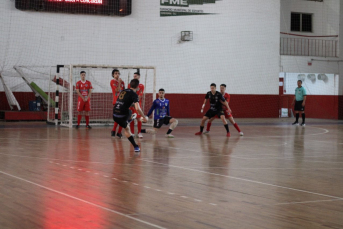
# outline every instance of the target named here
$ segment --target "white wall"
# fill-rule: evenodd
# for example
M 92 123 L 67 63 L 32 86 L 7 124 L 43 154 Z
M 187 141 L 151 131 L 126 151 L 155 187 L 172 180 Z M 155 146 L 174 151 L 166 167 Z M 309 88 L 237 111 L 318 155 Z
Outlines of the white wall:
M 326 35 L 338 35 L 339 31 L 340 4 L 340 0 L 325 0 L 322 2 L 309 1 L 301 0 L 281 0 L 281 17 L 280 24 L 281 32 L 300 34 L 317 36 Z M 290 31 L 291 12 L 308 13 L 313 13 L 313 28 L 313 33 L 305 33 Z
M 133 0 L 133 8 L 132 15 L 125 17 L 118 17 L 96 16 L 20 11 L 15 9 L 13 0 L 0 0 L 0 63 L 2 68 L 6 73 L 13 72 L 12 65 L 47 65 L 88 63 L 86 64 L 125 65 L 152 65 L 157 67 L 157 87 L 164 87 L 168 93 L 204 93 L 209 90 L 209 84 L 213 82 L 218 84 L 226 83 L 231 94 L 278 94 L 280 10 L 280 0 L 241 0 L 219 1 L 207 7 L 215 7 L 218 14 L 214 15 L 196 16 L 159 17 L 159 1 L 143 1 Z M 186 29 L 194 32 L 194 41 L 178 44 L 179 34 Z

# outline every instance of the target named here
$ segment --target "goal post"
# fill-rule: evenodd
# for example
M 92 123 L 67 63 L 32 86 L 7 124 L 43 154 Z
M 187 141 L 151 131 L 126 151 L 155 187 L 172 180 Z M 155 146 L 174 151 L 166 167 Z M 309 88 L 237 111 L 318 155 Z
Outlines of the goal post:
M 140 83 L 144 84 L 145 89 L 144 91 L 142 105 L 142 110 L 146 115 L 150 108 L 156 95 L 156 68 L 152 66 L 108 65 L 89 65 L 82 64 L 78 65 L 57 65 L 56 76 L 56 80 L 50 80 L 49 83 L 55 83 L 56 92 L 50 92 L 55 93 L 56 97 L 55 99 L 56 103 L 54 119 L 55 124 L 59 123 L 63 126 L 72 128 L 72 126 L 77 124 L 77 117 L 78 113 L 77 108 L 77 104 L 78 96 L 76 92 L 75 85 L 80 79 L 80 71 L 86 71 L 86 78 L 92 85 L 93 89 L 90 101 L 91 105 L 91 110 L 89 115 L 90 119 L 90 125 L 113 125 L 113 119 L 112 115 L 113 109 L 113 97 L 110 83 L 113 78 L 112 75 L 112 70 L 117 68 L 120 72 L 120 78 L 125 82 L 125 88 L 127 88 L 130 81 L 133 77 L 134 72 L 140 72 Z M 149 119 L 148 125 L 152 125 L 153 120 Z M 84 125 L 85 121 L 83 116 L 81 125 Z M 65 89 L 65 91 L 60 91 L 60 89 Z M 49 117 L 53 116 L 51 113 Z

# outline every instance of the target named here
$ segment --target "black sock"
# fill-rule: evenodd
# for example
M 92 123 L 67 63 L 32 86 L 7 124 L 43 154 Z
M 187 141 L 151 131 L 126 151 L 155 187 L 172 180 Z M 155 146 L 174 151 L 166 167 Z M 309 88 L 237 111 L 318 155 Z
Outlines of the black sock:
M 146 133 L 146 129 L 141 129 L 141 133 Z
M 298 123 L 299 115 L 299 113 L 296 113 L 296 123 Z
M 170 134 L 172 131 L 172 129 L 169 129 L 167 132 L 167 134 Z
M 302 123 L 305 123 L 305 113 L 302 113 Z
M 134 147 L 135 147 L 139 146 L 135 143 L 135 141 L 133 137 L 131 135 L 128 139 Z
M 200 132 L 203 132 L 204 126 L 200 126 Z
M 228 134 L 229 130 L 228 124 L 225 124 L 224 126 Z

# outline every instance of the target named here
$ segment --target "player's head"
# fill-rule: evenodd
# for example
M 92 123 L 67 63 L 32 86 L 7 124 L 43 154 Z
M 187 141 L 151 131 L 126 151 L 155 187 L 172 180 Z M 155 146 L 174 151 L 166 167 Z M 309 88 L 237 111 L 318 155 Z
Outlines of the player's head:
M 160 99 L 164 99 L 165 94 L 165 90 L 162 88 L 160 89 L 159 90 L 159 97 Z
M 113 69 L 112 73 L 112 77 L 116 79 L 117 81 L 119 79 L 120 73 L 118 69 Z
M 223 95 L 225 93 L 226 89 L 226 85 L 225 84 L 221 84 L 220 87 L 220 91 Z
M 212 92 L 214 93 L 216 90 L 216 85 L 217 84 L 213 83 L 210 85 L 211 91 Z
M 85 71 L 81 71 L 80 74 L 81 80 L 84 81 L 86 76 L 86 72 Z
M 132 89 L 136 89 L 137 88 L 139 84 L 139 80 L 137 79 L 132 79 L 130 82 L 130 88 Z
M 135 72 L 133 76 L 134 79 L 136 79 L 140 80 L 140 73 L 139 72 Z
M 298 87 L 301 87 L 302 85 L 302 80 L 298 80 L 297 83 Z

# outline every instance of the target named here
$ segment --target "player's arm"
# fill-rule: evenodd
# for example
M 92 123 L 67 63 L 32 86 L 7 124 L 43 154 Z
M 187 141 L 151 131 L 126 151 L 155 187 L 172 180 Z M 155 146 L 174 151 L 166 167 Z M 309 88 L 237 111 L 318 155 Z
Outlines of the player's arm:
M 202 106 L 201 111 L 202 114 L 203 112 L 203 110 L 206 104 L 208 99 L 205 98 L 205 99 Z
M 76 91 L 79 97 L 83 100 L 85 99 L 80 92 L 79 88 L 78 90 L 77 88 Z
M 154 101 L 147 115 L 149 118 L 155 108 L 155 101 Z
M 142 87 L 140 91 L 139 98 L 140 102 L 142 100 L 144 92 L 144 85 L 142 85 Z
M 139 106 L 139 102 L 135 102 L 134 104 L 135 106 L 135 110 L 143 117 L 143 121 L 146 122 L 147 122 L 147 120 L 142 110 L 141 109 L 140 104 Z
M 293 106 L 296 100 L 296 96 L 294 96 L 292 103 Z
M 120 77 L 118 80 L 118 85 L 119 86 L 115 87 L 115 92 L 120 92 L 121 88 L 122 80 Z
M 92 98 L 91 97 L 91 96 L 93 89 L 91 87 L 89 90 L 88 99 Z
M 222 102 L 224 101 L 220 101 L 226 108 L 231 114 L 231 110 L 229 106 L 227 101 Z
M 303 97 L 303 101 L 302 105 L 304 108 L 306 100 L 307 96 L 305 94 Z

